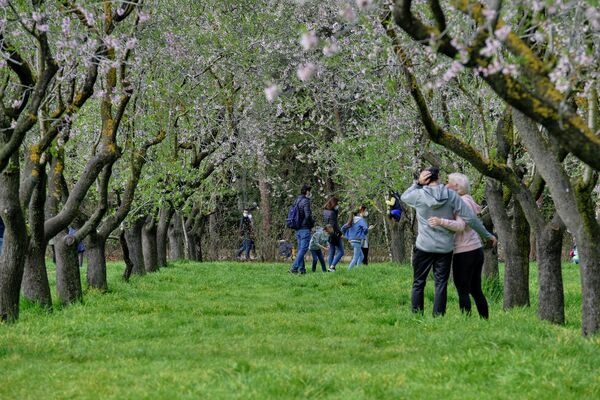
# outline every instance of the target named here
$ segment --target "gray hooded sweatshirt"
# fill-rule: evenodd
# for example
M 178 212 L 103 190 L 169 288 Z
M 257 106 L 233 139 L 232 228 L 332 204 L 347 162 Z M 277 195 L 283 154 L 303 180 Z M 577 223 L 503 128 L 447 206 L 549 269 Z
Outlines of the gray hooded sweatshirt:
M 488 232 L 472 210 L 460 197 L 456 192 L 447 188 L 443 185 L 431 186 L 421 186 L 415 183 L 402 194 L 401 198 L 403 202 L 416 209 L 418 224 L 418 234 L 415 246 L 420 250 L 432 253 L 449 253 L 453 251 L 454 245 L 454 233 L 441 226 L 430 227 L 427 221 L 431 217 L 454 219 L 457 214 L 474 230 L 485 239 L 489 239 L 492 235 Z

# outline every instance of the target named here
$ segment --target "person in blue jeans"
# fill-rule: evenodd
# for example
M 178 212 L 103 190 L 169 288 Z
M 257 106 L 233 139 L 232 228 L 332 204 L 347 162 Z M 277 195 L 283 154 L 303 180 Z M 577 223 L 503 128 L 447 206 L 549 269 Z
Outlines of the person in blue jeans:
M 298 229 L 296 229 L 296 235 L 298 246 L 298 251 L 297 256 L 289 271 L 291 273 L 297 273 L 304 274 L 306 273 L 304 257 L 308 250 L 311 237 L 311 230 L 314 226 L 314 222 L 312 216 L 310 204 L 310 200 L 312 196 L 311 191 L 311 186 L 304 184 L 301 189 L 301 194 L 296 199 L 294 204 L 297 205 L 299 210 L 301 223 Z
M 353 257 L 348 268 L 349 271 L 356 267 L 360 266 L 364 257 L 362 250 L 362 242 L 367 236 L 369 228 L 364 217 L 364 213 L 366 212 L 366 208 L 362 208 L 356 211 L 350 217 L 349 221 L 341 228 L 344 235 L 350 242 L 353 248 Z
M 329 271 L 334 273 L 336 266 L 344 255 L 344 249 L 342 239 L 342 233 L 338 221 L 339 209 L 337 197 L 331 197 L 324 206 L 323 216 L 324 224 L 333 226 L 333 232 L 330 236 L 329 240 L 330 248 L 328 257 Z

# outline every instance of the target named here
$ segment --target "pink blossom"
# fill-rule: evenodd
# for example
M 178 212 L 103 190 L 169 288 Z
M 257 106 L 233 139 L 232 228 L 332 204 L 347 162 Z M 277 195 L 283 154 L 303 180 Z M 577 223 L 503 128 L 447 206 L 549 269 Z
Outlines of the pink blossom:
M 495 10 L 488 8 L 486 8 L 482 13 L 488 22 L 491 22 L 496 18 L 497 14 Z
M 141 11 L 138 14 L 139 18 L 139 22 L 142 23 L 146 22 L 150 17 L 150 15 Z
M 297 74 L 298 77 L 301 81 L 306 82 L 310 80 L 314 74 L 316 69 L 315 65 L 311 63 L 308 63 L 301 65 L 298 67 Z
M 71 32 L 71 21 L 69 17 L 65 17 L 64 19 L 63 17 L 61 28 L 62 26 L 62 31 L 64 35 L 69 35 Z
M 495 35 L 499 40 L 504 41 L 506 40 L 511 31 L 511 28 L 507 25 L 503 26 L 503 27 L 496 30 L 494 31 Z
M 317 36 L 315 32 L 314 31 L 311 31 L 304 33 L 301 37 L 300 43 L 304 50 L 308 51 L 313 49 L 317 47 L 319 41 Z
M 40 24 L 42 25 L 38 25 L 37 28 L 40 32 L 46 32 L 50 29 L 49 28 L 48 24 Z
M 345 8 L 340 11 L 340 16 L 341 16 L 349 22 L 355 22 L 357 18 L 356 14 L 353 8 L 348 4 Z
M 373 4 L 373 0 L 356 0 L 356 3 L 359 8 L 364 9 L 372 5 Z
M 501 44 L 498 40 L 490 38 L 487 38 L 485 42 L 486 46 L 480 50 L 480 54 L 486 57 L 491 57 L 497 53 L 501 46 Z
M 280 94 L 280 90 L 278 86 L 276 85 L 272 85 L 264 89 L 265 97 L 266 95 L 267 101 L 271 103 L 277 99 Z
M 122 8 L 118 8 L 116 12 L 118 14 L 116 15 L 123 16 L 125 12 L 126 11 Z
M 339 52 L 339 47 L 336 41 L 330 41 L 323 49 L 323 53 L 326 57 L 330 57 L 334 55 Z
M 42 16 L 41 14 L 37 12 L 33 12 L 32 14 L 32 18 L 35 22 L 40 23 L 42 20 Z

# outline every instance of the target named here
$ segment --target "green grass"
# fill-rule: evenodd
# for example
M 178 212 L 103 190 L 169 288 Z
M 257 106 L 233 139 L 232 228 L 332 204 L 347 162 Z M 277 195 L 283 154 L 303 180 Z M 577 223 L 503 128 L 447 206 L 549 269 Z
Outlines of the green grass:
M 600 394 L 600 340 L 580 337 L 581 300 L 578 269 L 570 264 L 564 268 L 568 324 L 556 327 L 536 319 L 534 281 L 532 285 L 533 307 L 503 313 L 500 300 L 492 303 L 490 322 L 459 314 L 454 287 L 449 287 L 448 315 L 435 319 L 430 316 L 433 294 L 431 281 L 426 292 L 426 315 L 421 317 L 409 313 L 410 269 L 381 264 L 349 272 L 292 276 L 282 264 L 178 263 L 151 275 L 134 279 L 128 284 L 120 281 L 121 264 L 109 264 L 111 293 L 87 292 L 84 304 L 56 310 L 49 315 L 30 305 L 24 305 L 18 324 L 0 326 L 0 399 L 35 399 L 96 398 L 104 399 L 171 398 L 205 399 L 328 398 L 346 399 L 377 398 L 543 399 L 548 398 L 598 398 Z

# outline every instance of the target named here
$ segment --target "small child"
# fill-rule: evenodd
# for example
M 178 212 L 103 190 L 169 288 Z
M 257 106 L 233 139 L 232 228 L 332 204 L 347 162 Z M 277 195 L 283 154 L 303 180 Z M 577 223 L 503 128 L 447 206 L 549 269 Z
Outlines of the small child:
M 312 272 L 316 272 L 317 259 L 320 262 L 323 272 L 327 272 L 326 266 L 323 254 L 321 249 L 328 249 L 329 237 L 333 232 L 333 228 L 332 225 L 327 225 L 323 228 L 317 227 L 314 234 L 312 236 L 309 245 L 309 249 L 311 252 L 313 258 L 312 263 Z
M 285 259 L 283 260 L 287 260 L 292 258 L 292 245 L 287 241 L 283 239 L 279 241 L 279 255 Z

